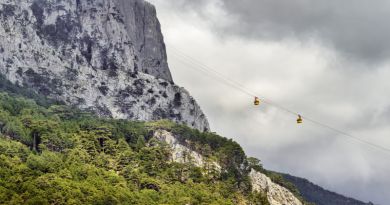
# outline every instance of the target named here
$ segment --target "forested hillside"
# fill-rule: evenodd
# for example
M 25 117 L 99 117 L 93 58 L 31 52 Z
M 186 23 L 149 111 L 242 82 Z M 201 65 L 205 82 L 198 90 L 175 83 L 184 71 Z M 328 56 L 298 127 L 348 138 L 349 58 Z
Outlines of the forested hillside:
M 0 98 L 0 168 L 0 204 L 240 204 L 268 204 L 266 197 L 259 193 L 252 193 L 249 178 L 237 165 L 246 164 L 246 157 L 240 146 L 234 142 L 211 133 L 202 133 L 184 126 L 165 121 L 147 123 L 122 120 L 99 119 L 92 115 L 61 105 L 53 105 L 46 108 L 38 105 L 32 100 L 1 93 Z M 203 149 L 202 153 L 211 157 L 221 164 L 223 170 L 220 174 L 207 171 L 190 163 L 179 164 L 169 160 L 170 152 L 169 148 L 151 137 L 155 129 L 166 129 L 176 134 L 183 143 L 190 143 L 194 149 Z

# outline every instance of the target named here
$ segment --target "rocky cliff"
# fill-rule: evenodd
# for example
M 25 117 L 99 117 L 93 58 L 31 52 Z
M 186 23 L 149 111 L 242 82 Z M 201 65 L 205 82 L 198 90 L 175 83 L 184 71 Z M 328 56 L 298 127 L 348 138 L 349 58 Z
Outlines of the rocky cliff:
M 302 205 L 303 203 L 299 200 L 287 189 L 275 183 L 268 177 L 264 174 L 254 170 L 251 170 L 251 171 L 249 175 L 251 179 L 254 191 L 264 192 L 265 191 L 267 195 L 268 201 L 269 201 L 271 205 Z
M 167 144 L 171 150 L 171 159 L 173 162 L 182 163 L 190 163 L 198 167 L 207 168 L 219 173 L 221 172 L 221 166 L 215 161 L 210 160 L 203 156 L 199 153 L 181 144 L 180 143 L 172 133 L 165 130 L 156 130 L 153 136 L 154 137 L 158 140 Z
M 162 33 L 161 31 L 159 22 L 156 16 L 156 11 L 154 6 L 147 2 L 138 0 L 115 0 L 117 6 L 123 15 L 126 29 L 129 36 L 135 44 L 135 48 L 136 56 L 139 56 L 138 62 L 138 66 L 142 72 L 170 81 L 173 81 L 168 67 L 166 51 Z
M 202 168 L 209 169 L 211 168 L 215 173 L 221 173 L 221 166 L 215 161 L 208 159 L 199 153 L 195 151 L 190 149 L 186 146 L 182 145 L 177 139 L 174 134 L 168 131 L 164 130 L 158 130 L 154 133 L 153 137 L 165 143 L 170 147 L 171 151 L 171 160 L 178 163 L 190 163 Z M 252 190 L 256 192 L 265 193 L 267 199 L 270 205 L 303 205 L 303 203 L 292 193 L 287 189 L 275 183 L 268 177 L 264 174 L 258 171 L 252 169 L 249 174 L 249 176 L 252 186 Z
M 209 129 L 207 119 L 195 101 L 188 92 L 174 84 L 168 67 L 165 47 L 155 9 L 152 5 L 141 0 L 8 0 L 0 0 L 0 55 L 0 73 L 13 83 L 31 88 L 41 94 L 79 108 L 91 110 L 101 116 L 123 119 L 147 120 L 170 119 L 203 131 Z

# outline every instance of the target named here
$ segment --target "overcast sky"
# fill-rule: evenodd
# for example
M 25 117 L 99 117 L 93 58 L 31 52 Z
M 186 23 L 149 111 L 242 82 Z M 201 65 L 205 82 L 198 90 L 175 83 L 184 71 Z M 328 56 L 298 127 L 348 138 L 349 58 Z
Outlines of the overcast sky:
M 253 99 L 240 91 L 220 83 L 213 78 L 191 68 L 194 64 L 180 54 L 186 54 L 230 78 L 243 84 L 247 89 L 304 115 L 345 131 L 364 140 L 390 148 L 390 62 L 388 57 L 390 53 L 390 1 L 384 0 L 369 1 L 365 0 L 324 0 L 318 1 L 300 0 L 151 0 L 156 6 L 167 46 L 169 62 L 175 82 L 189 90 L 199 103 L 208 117 L 213 130 L 226 137 L 234 139 L 243 146 L 248 155 L 260 158 L 266 168 L 287 173 L 306 178 L 330 190 L 362 200 L 385 205 L 390 201 L 390 154 L 347 138 L 332 131 L 307 122 L 301 125 L 295 124 L 295 116 L 268 105 L 257 107 L 252 106 Z

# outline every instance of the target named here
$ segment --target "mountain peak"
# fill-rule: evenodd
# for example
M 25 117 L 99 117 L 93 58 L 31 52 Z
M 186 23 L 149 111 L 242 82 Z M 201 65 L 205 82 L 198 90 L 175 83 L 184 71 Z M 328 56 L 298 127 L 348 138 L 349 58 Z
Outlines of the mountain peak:
M 168 81 L 173 81 L 168 65 L 165 45 L 164 42 L 159 21 L 156 15 L 156 10 L 154 6 L 148 2 L 141 0 L 115 0 L 116 5 L 123 17 L 126 29 L 130 38 L 134 43 L 136 55 L 139 56 L 138 65 L 140 71 Z
M 169 119 L 203 131 L 209 130 L 208 121 L 195 100 L 182 88 L 174 84 L 168 67 L 165 46 L 154 6 L 141 0 L 104 0 L 88 1 L 60 0 L 56 1 L 42 0 L 12 1 L 0 0 L 1 7 L 0 34 L 3 38 L 0 47 L 2 58 L 0 62 L 0 71 L 12 83 L 32 88 L 36 92 L 82 109 L 92 110 L 100 116 L 122 119 L 129 119 L 145 121 L 163 119 Z

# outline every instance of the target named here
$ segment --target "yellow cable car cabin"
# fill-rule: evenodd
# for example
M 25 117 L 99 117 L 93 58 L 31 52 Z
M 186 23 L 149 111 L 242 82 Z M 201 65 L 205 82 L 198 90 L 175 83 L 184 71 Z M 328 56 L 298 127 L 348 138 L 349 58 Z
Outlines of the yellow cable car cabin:
M 299 124 L 303 123 L 303 119 L 302 119 L 301 115 L 298 115 L 297 123 Z
M 256 106 L 260 105 L 260 99 L 257 97 L 255 97 L 254 102 L 255 107 Z

